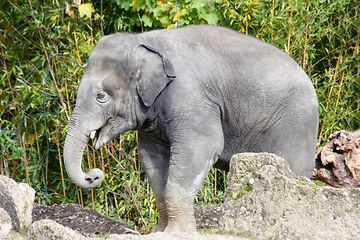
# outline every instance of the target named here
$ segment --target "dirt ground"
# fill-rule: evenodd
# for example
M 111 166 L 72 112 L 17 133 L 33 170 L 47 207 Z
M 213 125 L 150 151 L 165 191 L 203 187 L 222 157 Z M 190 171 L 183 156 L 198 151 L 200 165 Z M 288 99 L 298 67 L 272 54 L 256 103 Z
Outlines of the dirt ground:
M 33 222 L 44 219 L 50 219 L 55 221 L 62 225 L 70 228 L 78 232 L 87 237 L 100 237 L 106 234 L 139 234 L 138 232 L 122 223 L 105 217 L 91 209 L 85 209 L 77 204 L 65 204 L 53 207 L 46 206 L 35 203 L 32 214 Z M 195 205 L 195 216 L 198 230 L 203 231 L 207 229 L 216 229 L 220 217 L 221 207 L 216 205 Z

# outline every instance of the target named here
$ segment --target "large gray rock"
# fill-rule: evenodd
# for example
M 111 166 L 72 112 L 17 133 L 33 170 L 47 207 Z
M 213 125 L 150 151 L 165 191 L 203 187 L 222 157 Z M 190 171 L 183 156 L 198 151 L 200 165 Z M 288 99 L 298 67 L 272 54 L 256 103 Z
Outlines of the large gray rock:
M 53 220 L 62 225 L 76 231 L 86 237 L 96 237 L 101 236 L 107 234 L 141 234 L 133 229 L 120 222 L 110 219 L 100 214 L 92 209 L 86 209 L 77 204 L 72 203 L 64 204 L 59 205 L 50 207 L 35 203 L 33 212 L 32 216 L 34 222 L 47 219 Z
M 100 240 L 105 238 L 109 240 L 159 240 L 157 239 L 166 240 L 194 240 L 192 239 L 201 240 L 246 240 L 246 239 L 234 236 L 210 235 L 201 235 L 197 233 L 193 232 L 183 233 L 165 233 L 161 232 L 157 233 L 153 233 L 146 235 L 122 234 L 111 234 L 108 236 L 104 236 L 101 238 L 88 238 L 69 228 L 61 225 L 53 220 L 40 220 L 42 221 L 37 221 L 32 224 L 29 230 L 28 236 L 29 240 L 71 240 L 75 239 L 84 240 Z
M 11 219 L 11 218 L 7 212 L 2 208 L 0 208 L 0 239 L 1 239 L 7 236 L 10 232 L 12 228 Z
M 197 231 L 212 230 L 217 228 L 218 227 L 218 223 L 221 215 L 222 209 L 222 205 L 210 204 L 206 205 L 202 205 L 198 204 L 200 205 L 194 205 L 194 212 L 197 230 Z
M 109 240 L 162 240 L 247 240 L 247 239 L 234 236 L 227 235 L 209 234 L 204 235 L 194 232 L 188 232 L 172 233 L 156 232 L 158 233 L 153 233 L 146 235 L 111 235 L 106 239 Z
M 0 195 L 1 199 L 0 203 L 0 207 L 4 209 L 8 213 L 11 218 L 13 227 L 15 231 L 20 231 L 28 229 L 32 221 L 32 214 L 33 204 L 35 196 L 35 190 L 25 183 L 16 183 L 14 180 L 0 174 Z
M 42 221 L 37 221 L 32 224 L 28 232 L 28 236 L 29 240 L 73 240 L 71 239 L 85 240 L 86 238 L 82 235 L 71 229 L 67 227 L 65 227 L 52 220 L 40 220 Z
M 230 171 L 228 177 L 228 187 L 225 194 L 224 209 L 219 225 L 220 230 L 258 239 L 360 239 L 360 189 L 337 189 L 330 187 L 318 187 L 306 177 L 295 177 L 285 160 L 273 154 L 262 153 L 258 154 L 252 153 L 243 153 L 234 156 L 230 164 Z
M 4 210 L 6 214 L 0 224 L 0 228 L 7 228 L 7 227 L 2 225 L 6 225 L 6 220 L 5 220 L 8 216 L 10 219 L 11 229 L 13 229 L 18 232 L 22 231 L 20 227 L 20 225 L 14 201 L 10 193 L 5 186 L 5 184 L 0 183 L 0 208 Z

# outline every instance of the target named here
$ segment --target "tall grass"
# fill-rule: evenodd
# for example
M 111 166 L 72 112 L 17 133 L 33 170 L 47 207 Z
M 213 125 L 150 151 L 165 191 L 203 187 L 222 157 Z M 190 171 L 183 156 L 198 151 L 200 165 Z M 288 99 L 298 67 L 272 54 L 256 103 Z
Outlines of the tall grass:
M 80 17 L 77 7 L 74 6 L 65 14 L 65 1 L 53 0 L 46 3 L 37 0 L 17 1 L 4 1 L 0 2 L 1 19 L 0 24 L 0 173 L 10 176 L 19 182 L 26 182 L 36 189 L 36 202 L 55 204 L 74 202 L 96 210 L 103 214 L 120 220 L 148 232 L 155 223 L 157 212 L 150 186 L 139 161 L 136 132 L 131 131 L 114 140 L 95 151 L 90 144 L 86 147 L 83 163 L 83 171 L 99 166 L 105 173 L 105 180 L 98 188 L 91 190 L 80 189 L 70 182 L 62 163 L 63 146 L 68 124 L 75 102 L 78 84 L 85 67 L 88 56 L 96 41 L 103 35 L 118 31 L 138 32 L 161 26 L 173 27 L 176 20 L 173 9 L 164 9 L 174 4 L 160 1 L 161 6 L 155 2 L 145 7 L 118 6 L 115 2 L 93 2 L 95 11 L 90 17 Z M 205 23 L 206 19 L 234 29 L 270 42 L 291 55 L 303 68 L 313 81 L 319 100 L 320 108 L 319 145 L 323 144 L 327 137 L 334 131 L 342 129 L 355 130 L 359 128 L 359 110 L 360 72 L 359 67 L 360 5 L 353 1 L 345 0 L 334 2 L 321 0 L 309 1 L 292 0 L 287 2 L 275 0 L 228 0 L 208 2 L 201 0 L 202 5 L 186 3 L 179 5 L 180 25 Z M 226 172 L 212 169 L 195 200 L 197 204 L 221 203 L 226 182 Z M 155 17 L 153 23 L 138 20 L 148 19 L 143 15 Z M 43 101 L 45 80 L 47 80 L 45 101 Z M 44 122 L 44 114 L 46 121 L 46 129 Z

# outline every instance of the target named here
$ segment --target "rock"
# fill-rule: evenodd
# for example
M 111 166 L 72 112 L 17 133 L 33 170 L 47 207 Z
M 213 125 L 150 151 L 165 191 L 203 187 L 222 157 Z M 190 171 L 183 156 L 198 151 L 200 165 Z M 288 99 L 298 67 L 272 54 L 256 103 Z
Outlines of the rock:
M 12 228 L 11 219 L 8 213 L 2 208 L 0 208 L 0 239 L 7 236 L 10 232 Z
M 33 223 L 30 228 L 28 232 L 28 236 L 29 240 L 33 239 L 36 240 L 73 240 L 71 239 L 85 240 L 86 238 L 82 235 L 71 229 L 67 227 L 65 227 L 52 220 L 41 220 Z
M 360 189 L 337 189 L 330 187 L 318 187 L 306 177 L 296 177 L 291 171 L 285 160 L 273 154 L 259 153 L 241 153 L 232 157 L 228 179 L 228 187 L 225 194 L 224 209 L 219 224 L 219 230 L 227 232 L 231 232 L 252 238 L 262 239 L 358 239 L 360 235 Z
M 208 205 L 194 205 L 194 212 L 197 230 L 200 231 L 208 229 L 214 229 L 218 227 L 218 223 L 221 215 L 222 209 L 222 205 L 210 204 Z
M 317 150 L 315 167 L 313 171 L 311 179 L 322 181 L 334 187 L 341 187 L 360 188 L 360 132 L 358 131 L 353 133 L 341 130 L 334 133 L 328 138 L 327 144 Z
M 20 232 L 23 230 L 21 230 L 19 221 L 14 201 L 9 192 L 6 188 L 5 185 L 0 182 L 0 200 L 1 198 L 0 204 L 0 208 L 2 208 L 7 214 L 10 218 L 11 219 L 12 227 L 16 231 Z
M 90 209 L 85 209 L 77 204 L 70 203 L 51 207 L 38 204 L 34 204 L 33 219 L 34 222 L 41 220 L 48 219 L 53 220 L 62 225 L 76 231 L 86 237 L 97 237 L 102 236 L 106 234 L 122 234 L 126 233 L 135 234 L 139 235 L 140 233 L 122 223 L 105 217 L 100 214 L 94 210 Z
M 146 235 L 111 235 L 106 239 L 109 240 L 160 240 L 158 239 L 165 240 L 198 240 L 245 240 L 247 239 L 238 237 L 234 236 L 226 235 L 209 234 L 203 235 L 193 232 L 172 233 L 156 232 L 158 233 L 153 233 Z
M 70 240 L 74 239 L 85 240 L 97 240 L 104 239 L 105 236 L 100 236 L 103 238 L 88 238 L 67 227 L 65 227 L 58 223 L 52 220 L 41 220 L 33 223 L 29 229 L 28 238 L 30 240 Z M 186 239 L 193 240 L 191 239 L 204 240 L 240 240 L 245 238 L 241 238 L 233 236 L 211 235 L 201 235 L 197 233 L 190 232 L 186 233 L 162 233 L 153 233 L 146 235 L 120 234 L 112 234 L 106 237 L 107 240 L 156 240 L 160 239 L 165 240 L 175 240 Z
M 14 180 L 0 174 L 0 196 L 6 201 L 1 201 L 0 205 L 10 216 L 14 227 L 16 231 L 23 231 L 20 229 L 27 229 L 30 225 L 32 220 L 31 216 L 35 194 L 35 190 L 25 183 L 16 183 Z M 5 207 L 1 206 L 5 204 Z

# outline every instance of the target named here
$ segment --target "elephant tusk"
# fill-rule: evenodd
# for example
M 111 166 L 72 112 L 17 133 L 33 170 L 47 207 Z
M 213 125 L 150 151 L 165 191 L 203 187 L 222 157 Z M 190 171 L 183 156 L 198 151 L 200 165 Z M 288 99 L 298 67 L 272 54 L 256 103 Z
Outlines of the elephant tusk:
M 93 139 L 94 139 L 96 132 L 96 130 L 92 131 L 90 134 L 90 138 Z

